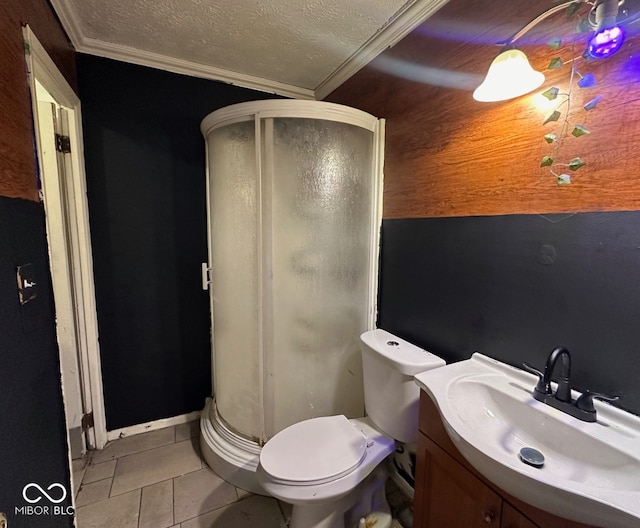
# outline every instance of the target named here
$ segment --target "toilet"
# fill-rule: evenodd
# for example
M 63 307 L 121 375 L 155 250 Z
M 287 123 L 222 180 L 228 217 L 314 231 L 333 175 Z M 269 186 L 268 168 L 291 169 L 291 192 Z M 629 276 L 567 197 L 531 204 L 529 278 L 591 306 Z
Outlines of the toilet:
M 366 418 L 347 419 L 344 415 L 312 418 L 292 425 L 276 434 L 262 447 L 257 473 L 258 481 L 266 493 L 293 506 L 290 528 L 359 528 L 373 525 L 377 528 L 387 528 L 392 524 L 384 489 L 388 474 L 382 462 L 396 451 L 396 442 L 409 443 L 417 441 L 419 390 L 413 379 L 415 374 L 445 365 L 442 359 L 381 329 L 376 329 L 361 334 L 360 345 L 362 356 Z

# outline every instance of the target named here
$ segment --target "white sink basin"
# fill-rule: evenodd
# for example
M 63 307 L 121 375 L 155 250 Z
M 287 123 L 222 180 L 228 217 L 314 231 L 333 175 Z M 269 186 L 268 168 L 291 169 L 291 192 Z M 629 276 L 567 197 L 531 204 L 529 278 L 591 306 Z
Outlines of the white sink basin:
M 437 405 L 450 438 L 469 463 L 488 479 L 512 495 L 541 509 L 569 519 L 608 528 L 636 528 L 640 526 L 640 418 L 601 402 L 595 402 L 598 422 L 586 423 L 534 399 L 531 394 L 538 378 L 530 374 L 477 353 L 470 359 L 416 375 L 415 380 Z M 522 447 L 532 447 L 544 455 L 544 465 L 538 469 L 521 461 L 519 454 Z

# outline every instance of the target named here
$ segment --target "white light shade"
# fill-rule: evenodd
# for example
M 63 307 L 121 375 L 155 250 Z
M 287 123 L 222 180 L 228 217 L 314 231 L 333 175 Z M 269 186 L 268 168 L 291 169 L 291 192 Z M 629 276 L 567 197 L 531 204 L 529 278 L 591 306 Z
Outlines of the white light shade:
M 501 101 L 521 96 L 538 88 L 544 81 L 544 75 L 532 68 L 526 56 L 522 51 L 515 49 L 508 49 L 497 56 L 492 63 L 484 80 L 481 85 L 477 87 L 473 94 L 473 98 L 478 101 L 485 102 Z

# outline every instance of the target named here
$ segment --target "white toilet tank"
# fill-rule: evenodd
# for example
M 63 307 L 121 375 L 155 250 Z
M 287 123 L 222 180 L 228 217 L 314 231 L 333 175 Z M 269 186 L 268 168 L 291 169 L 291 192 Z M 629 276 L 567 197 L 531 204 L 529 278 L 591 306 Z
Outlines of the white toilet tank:
M 417 438 L 419 411 L 419 388 L 413 378 L 415 374 L 445 365 L 444 360 L 382 329 L 375 329 L 361 334 L 361 345 L 366 413 L 380 430 L 389 436 L 403 443 L 415 442 Z

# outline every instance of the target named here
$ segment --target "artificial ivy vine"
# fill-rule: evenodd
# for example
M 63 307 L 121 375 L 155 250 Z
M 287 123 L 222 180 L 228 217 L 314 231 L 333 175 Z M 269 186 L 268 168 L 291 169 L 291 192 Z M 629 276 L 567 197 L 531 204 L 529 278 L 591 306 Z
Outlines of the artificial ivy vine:
M 550 123 L 559 123 L 559 128 L 553 132 L 546 133 L 543 137 L 548 144 L 553 145 L 552 151 L 541 159 L 540 167 L 549 167 L 551 174 L 555 176 L 557 185 L 569 185 L 571 181 L 571 174 L 563 171 L 568 170 L 574 172 L 587 164 L 578 156 L 567 162 L 559 162 L 558 157 L 560 149 L 564 140 L 568 139 L 569 134 L 576 138 L 589 134 L 589 130 L 583 124 L 571 124 L 570 117 L 574 79 L 578 77 L 577 86 L 581 89 L 590 88 L 596 85 L 596 80 L 594 75 L 590 73 L 582 74 L 576 69 L 576 60 L 572 60 L 568 92 L 562 92 L 554 86 L 541 94 L 550 101 L 559 100 L 557 106 L 545 118 L 543 122 L 544 127 Z M 603 97 L 598 95 L 582 106 L 583 110 L 588 112 L 594 109 Z M 565 64 L 560 57 L 554 57 L 547 68 L 553 70 L 561 68 Z M 546 43 L 553 49 L 557 51 L 562 46 L 561 38 L 555 38 Z M 577 4 L 573 4 L 568 7 L 567 17 L 575 15 Z M 579 24 L 578 29 L 584 28 L 584 24 Z M 583 59 L 589 59 L 584 54 Z

